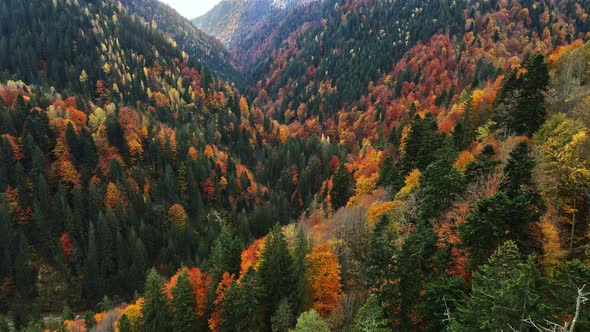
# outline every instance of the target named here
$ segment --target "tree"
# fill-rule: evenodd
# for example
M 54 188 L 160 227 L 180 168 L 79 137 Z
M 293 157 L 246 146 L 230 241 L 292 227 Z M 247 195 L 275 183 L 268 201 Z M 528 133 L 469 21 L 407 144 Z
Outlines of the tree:
M 535 160 L 530 155 L 530 149 L 526 141 L 521 141 L 510 153 L 504 171 L 505 177 L 501 184 L 501 189 L 507 193 L 509 197 L 515 197 L 520 193 L 527 190 L 529 187 L 534 185 L 532 172 L 535 165 Z
M 261 260 L 258 271 L 260 278 L 260 282 L 265 294 L 264 295 L 263 306 L 270 312 L 274 312 L 283 298 L 292 298 L 294 292 L 296 280 L 293 271 L 293 260 L 289 251 L 287 242 L 279 224 L 276 223 L 266 238 L 265 245 L 261 255 Z
M 335 210 L 346 205 L 348 201 L 354 192 L 354 180 L 352 174 L 348 170 L 344 163 L 341 163 L 334 173 L 332 181 L 332 188 L 330 194 L 332 205 Z
M 389 327 L 388 320 L 384 317 L 383 310 L 379 304 L 377 297 L 373 294 L 371 294 L 365 303 L 358 312 L 354 320 L 354 324 L 352 328 L 352 332 L 388 332 L 392 331 Z
M 537 317 L 540 295 L 538 290 L 540 274 L 536 267 L 533 257 L 523 260 L 516 244 L 511 241 L 507 241 L 499 247 L 486 264 L 473 274 L 472 292 L 465 305 L 459 305 L 456 319 L 451 322 L 450 331 L 497 331 L 515 329 L 522 331 L 525 325 L 524 318 L 529 317 Z
M 177 203 L 171 206 L 168 211 L 168 220 L 180 229 L 184 229 L 187 223 L 188 218 L 185 210 L 183 206 Z
M 307 278 L 310 289 L 310 296 L 313 308 L 321 315 L 325 317 L 337 306 L 342 296 L 340 277 L 340 267 L 337 256 L 334 253 L 328 243 L 322 243 L 315 246 L 307 257 L 309 264 L 307 274 Z
M 159 273 L 153 268 L 149 272 L 147 278 L 146 277 L 144 303 L 142 309 L 142 321 L 143 329 L 147 332 L 154 332 L 165 331 L 169 329 L 170 318 L 168 305 L 167 303 L 163 280 Z
M 220 276 L 225 272 L 236 275 L 240 272 L 240 260 L 241 248 L 240 243 L 235 234 L 234 228 L 223 222 L 220 234 L 214 242 L 210 257 L 210 270 L 213 276 L 213 281 L 218 282 Z
M 195 331 L 197 327 L 197 319 L 195 298 L 189 276 L 187 272 L 183 272 L 178 278 L 176 285 L 172 290 L 172 298 L 170 302 L 172 318 L 172 323 L 171 325 L 174 331 L 184 332 L 182 331 L 190 332 Z
M 308 265 L 307 262 L 306 257 L 310 250 L 307 237 L 301 226 L 296 234 L 295 245 L 293 254 L 294 260 L 294 275 L 297 280 L 296 283 L 295 295 L 293 300 L 294 305 L 293 312 L 297 315 L 304 311 L 308 301 L 309 293 L 309 286 L 306 277 Z
M 448 145 L 436 151 L 437 159 L 425 168 L 420 180 L 421 198 L 420 218 L 426 220 L 436 218 L 450 206 L 462 193 L 464 189 L 464 180 L 461 174 L 453 165 L 456 154 Z
M 378 294 L 377 296 L 381 303 L 382 303 L 393 296 L 392 291 L 393 281 L 395 277 L 394 269 L 395 265 L 395 252 L 396 250 L 393 235 L 389 229 L 389 220 L 387 216 L 382 216 L 375 225 L 369 243 L 366 262 L 365 264 L 367 281 L 373 290 Z
M 292 332 L 330 332 L 328 325 L 317 312 L 313 309 L 305 312 L 301 314 L 297 320 L 296 324 L 295 329 L 289 331 Z
M 283 298 L 280 303 L 276 311 L 271 318 L 271 326 L 273 332 L 288 332 L 290 327 L 293 325 L 294 318 L 292 309 L 287 298 Z
M 462 244 L 467 248 L 470 254 L 470 260 L 472 269 L 485 262 L 489 256 L 493 253 L 501 242 L 510 232 L 510 224 L 519 221 L 514 220 L 514 211 L 510 200 L 505 193 L 499 192 L 491 196 L 482 198 L 478 200 L 473 210 L 467 218 L 467 222 L 459 225 L 459 229 L 462 240 Z
M 128 316 L 125 314 L 123 314 L 120 318 L 118 322 L 119 332 L 132 332 L 131 326 Z
M 523 59 L 520 70 L 515 69 L 506 75 L 501 90 L 499 91 L 494 110 L 494 120 L 499 128 L 503 130 L 505 136 L 513 132 L 519 135 L 525 135 L 530 136 L 538 130 L 545 120 L 546 114 L 544 95 L 547 90 L 549 79 L 549 70 L 542 54 L 528 55 Z

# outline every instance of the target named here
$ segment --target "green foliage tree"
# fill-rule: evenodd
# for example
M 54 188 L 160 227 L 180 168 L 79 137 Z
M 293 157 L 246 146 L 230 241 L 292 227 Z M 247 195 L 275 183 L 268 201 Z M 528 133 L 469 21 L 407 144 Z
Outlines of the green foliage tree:
M 264 307 L 270 312 L 274 312 L 283 298 L 291 299 L 294 294 L 296 282 L 297 281 L 294 275 L 293 264 L 293 259 L 289 251 L 287 242 L 280 225 L 276 224 L 266 238 L 264 249 L 261 255 L 261 260 L 258 272 L 260 277 L 260 282 L 265 294 L 263 302 Z
M 273 332 L 288 332 L 290 327 L 293 325 L 294 319 L 293 311 L 289 303 L 288 299 L 284 298 L 280 302 L 276 311 L 271 318 L 271 326 Z
M 156 332 L 165 331 L 170 328 L 170 315 L 165 293 L 163 280 L 160 274 L 153 267 L 149 272 L 146 278 L 144 299 L 144 303 L 142 307 L 142 325 L 145 332 Z
M 465 304 L 459 306 L 457 314 L 450 327 L 450 331 L 496 331 L 507 330 L 511 327 L 518 330 L 523 330 L 527 324 L 523 320 L 528 317 L 538 317 L 541 294 L 539 293 L 540 279 L 540 274 L 534 262 L 534 257 L 523 260 L 516 244 L 510 240 L 501 245 L 487 263 L 474 273 L 472 285 L 472 292 Z
M 197 327 L 196 305 L 195 298 L 190 280 L 187 271 L 178 276 L 178 277 L 176 286 L 171 290 L 172 298 L 170 301 L 171 312 L 172 316 L 171 325 L 174 331 L 184 332 L 195 331 Z
M 331 199 L 334 210 L 336 210 L 341 207 L 345 206 L 350 198 L 354 192 L 354 180 L 352 174 L 348 170 L 344 163 L 341 163 L 334 173 L 333 178 L 333 183 L 332 188 L 330 192 Z
M 297 320 L 296 324 L 295 329 L 290 330 L 290 332 L 330 332 L 329 326 L 315 310 L 311 309 L 311 310 L 305 312 L 301 314 Z
M 353 326 L 351 332 L 388 332 L 392 331 L 387 320 L 384 316 L 383 311 L 375 295 L 371 294 L 364 305 L 360 309 L 355 317 Z

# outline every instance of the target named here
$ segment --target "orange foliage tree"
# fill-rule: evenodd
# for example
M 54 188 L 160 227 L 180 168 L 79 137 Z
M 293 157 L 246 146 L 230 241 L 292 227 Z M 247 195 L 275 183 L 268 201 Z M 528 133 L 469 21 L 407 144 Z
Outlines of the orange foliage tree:
M 220 332 L 221 317 L 223 310 L 223 301 L 225 296 L 225 292 L 231 285 L 234 281 L 235 275 L 226 272 L 222 275 L 222 279 L 218 285 L 216 292 L 216 298 L 213 303 L 214 307 L 214 311 L 208 321 L 210 330 L 213 332 Z
M 306 275 L 307 280 L 310 287 L 310 296 L 312 303 L 312 307 L 321 315 L 325 317 L 336 307 L 342 297 L 342 289 L 340 273 L 341 269 L 336 255 L 327 243 L 322 243 L 315 246 L 312 250 L 306 257 L 309 264 L 309 268 Z
M 60 237 L 60 243 L 62 251 L 63 254 L 66 261 L 68 263 L 73 255 L 73 245 L 70 237 L 68 233 L 64 232 Z
M 185 268 L 179 269 L 176 274 L 171 277 L 165 286 L 167 295 L 169 300 L 172 299 L 172 290 L 176 285 L 179 276 L 185 272 L 187 272 L 194 293 L 196 306 L 195 310 L 198 317 L 203 317 L 207 310 L 207 297 L 211 281 L 211 277 L 206 273 L 202 272 L 199 268 L 195 267 L 191 269 Z

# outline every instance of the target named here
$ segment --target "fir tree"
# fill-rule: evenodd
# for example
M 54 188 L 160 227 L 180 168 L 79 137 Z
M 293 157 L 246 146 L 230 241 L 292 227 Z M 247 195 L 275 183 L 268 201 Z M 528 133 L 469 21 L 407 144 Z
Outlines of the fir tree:
M 183 332 L 191 332 L 196 330 L 197 326 L 196 305 L 195 298 L 190 280 L 187 272 L 184 272 L 178 276 L 177 283 L 175 287 L 171 290 L 172 298 L 170 302 L 172 317 L 172 323 L 171 325 L 174 331 Z
M 388 325 L 388 320 L 384 316 L 383 311 L 375 295 L 371 294 L 364 305 L 359 310 L 354 320 L 354 324 L 351 331 L 354 332 L 392 332 Z
M 474 273 L 472 285 L 472 293 L 465 305 L 459 306 L 458 315 L 449 328 L 452 331 L 497 331 L 515 329 L 522 331 L 526 325 L 524 319 L 529 317 L 533 318 L 537 316 L 540 297 L 539 290 L 540 274 L 536 267 L 533 257 L 523 260 L 516 244 L 510 240 L 501 245 L 487 263 Z
M 352 174 L 348 170 L 344 163 L 341 163 L 334 173 L 333 178 L 333 184 L 330 193 L 333 208 L 336 210 L 346 205 L 348 201 L 352 195 L 354 191 L 354 180 Z
M 170 326 L 170 319 L 169 310 L 164 289 L 164 283 L 162 277 L 153 267 L 149 272 L 146 281 L 145 286 L 144 303 L 142 307 L 142 323 L 143 327 L 146 332 L 158 332 L 168 330 Z
M 293 298 L 296 282 L 293 269 L 293 260 L 289 251 L 286 239 L 279 225 L 275 224 L 271 231 L 266 238 L 264 249 L 261 256 L 261 260 L 259 268 L 260 281 L 265 293 L 263 304 L 269 312 L 274 312 L 283 298 Z

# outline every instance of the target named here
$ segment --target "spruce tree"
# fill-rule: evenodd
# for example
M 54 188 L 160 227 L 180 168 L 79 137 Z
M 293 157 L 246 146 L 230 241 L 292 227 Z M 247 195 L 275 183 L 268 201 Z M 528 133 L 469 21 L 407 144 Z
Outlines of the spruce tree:
M 425 170 L 420 179 L 421 197 L 421 202 L 420 215 L 421 219 L 426 220 L 439 217 L 462 193 L 464 189 L 464 180 L 461 174 L 453 165 L 456 154 L 448 144 L 437 152 L 437 160 L 430 164 Z
M 527 326 L 523 319 L 530 317 L 535 318 L 539 312 L 540 296 L 539 290 L 540 280 L 540 274 L 536 267 L 533 257 L 523 260 L 516 244 L 511 241 L 507 241 L 499 247 L 486 264 L 473 274 L 472 293 L 465 305 L 460 306 L 455 319 L 451 325 L 450 331 L 507 331 L 513 328 L 521 331 Z
M 295 295 L 293 299 L 294 307 L 294 314 L 299 315 L 304 309 L 307 303 L 309 294 L 309 286 L 306 278 L 307 266 L 306 256 L 310 251 L 308 240 L 302 228 L 300 227 L 297 233 L 293 254 L 294 260 L 294 274 L 296 279 L 297 279 L 295 287 Z
M 521 141 L 510 153 L 504 171 L 505 177 L 501 184 L 501 189 L 505 191 L 512 198 L 516 196 L 534 184 L 533 179 L 533 169 L 535 165 L 535 161 L 530 154 L 530 149 L 526 141 Z
M 164 289 L 164 281 L 158 272 L 153 267 L 149 272 L 146 281 L 145 286 L 144 303 L 142 307 L 142 324 L 145 332 L 154 332 L 167 331 L 170 327 L 170 317 L 169 310 Z
M 196 305 L 195 298 L 190 280 L 187 272 L 182 272 L 178 277 L 176 286 L 171 290 L 172 296 L 170 302 L 172 317 L 172 327 L 174 331 L 181 332 L 192 332 L 196 330 L 197 326 Z
M 330 193 L 332 205 L 335 211 L 336 210 L 346 205 L 348 201 L 354 192 L 354 180 L 352 175 L 344 164 L 345 163 L 341 163 L 334 173 L 333 178 L 333 184 Z
M 395 277 L 395 244 L 393 236 L 389 228 L 389 220 L 386 216 L 382 216 L 375 225 L 371 237 L 367 254 L 366 267 L 366 275 L 368 284 L 377 292 L 378 299 L 382 302 L 386 301 L 393 296 L 393 281 Z
M 283 298 L 291 299 L 294 294 L 296 282 L 293 269 L 293 260 L 289 251 L 287 242 L 279 224 L 275 224 L 271 231 L 267 236 L 264 248 L 262 252 L 260 265 L 258 270 L 260 278 L 261 285 L 265 294 L 263 302 L 264 307 L 270 312 L 274 312 Z
M 371 294 L 364 305 L 359 310 L 354 320 L 354 324 L 351 331 L 354 332 L 392 332 L 388 325 L 388 321 L 383 314 L 383 310 L 374 294 Z
M 240 270 L 241 258 L 240 260 L 241 250 L 241 245 L 235 234 L 233 227 L 223 222 L 220 234 L 214 242 L 210 257 L 210 270 L 213 274 L 214 280 L 218 280 L 225 271 L 231 274 L 238 274 Z

